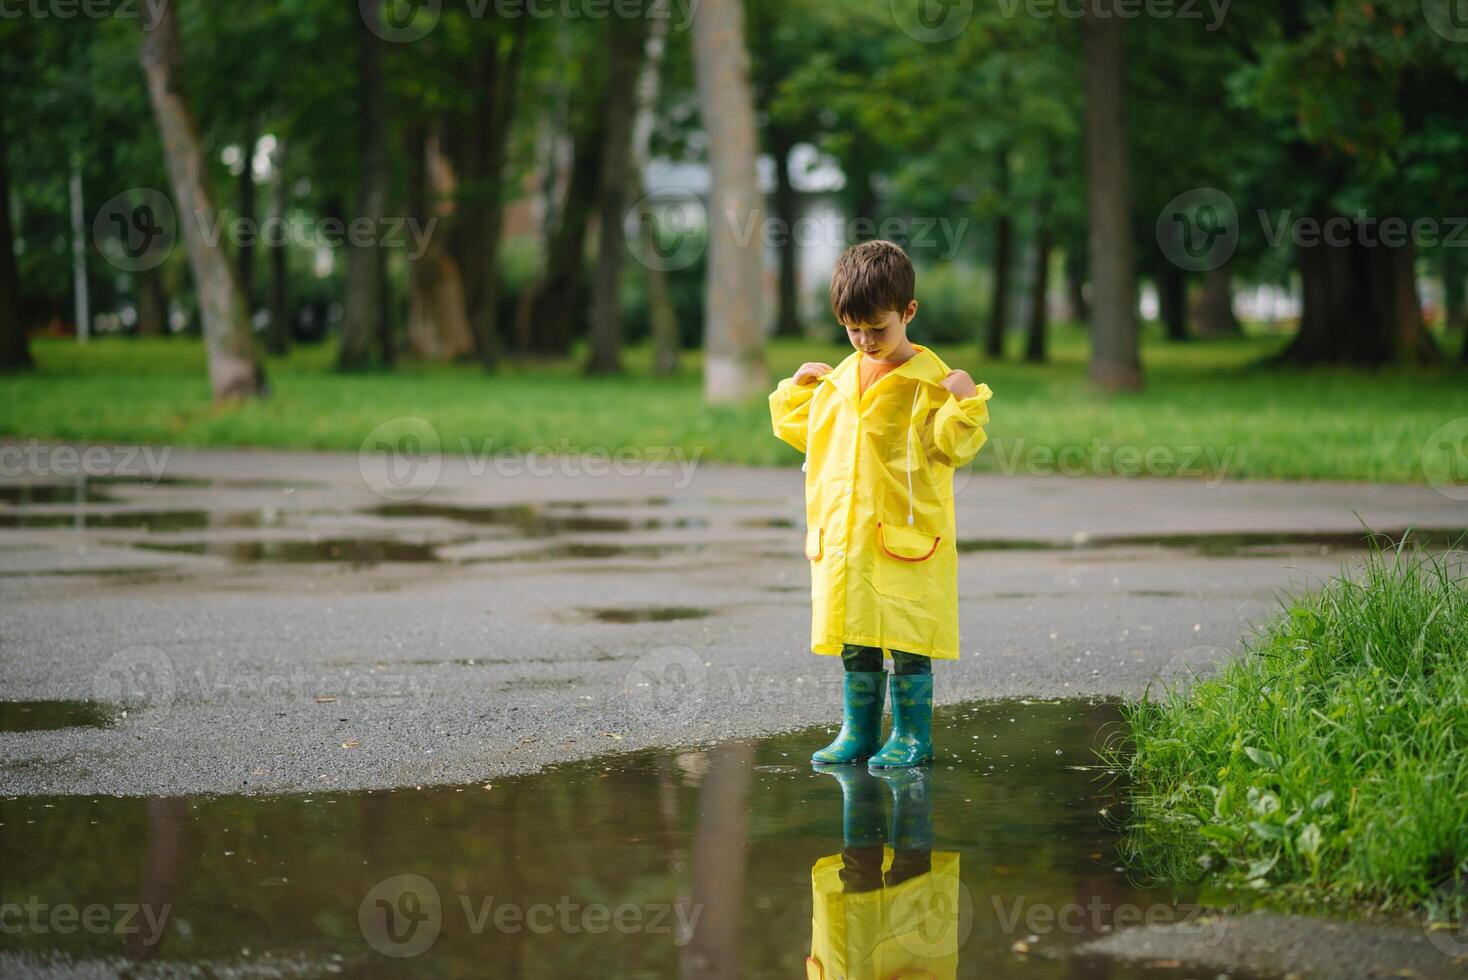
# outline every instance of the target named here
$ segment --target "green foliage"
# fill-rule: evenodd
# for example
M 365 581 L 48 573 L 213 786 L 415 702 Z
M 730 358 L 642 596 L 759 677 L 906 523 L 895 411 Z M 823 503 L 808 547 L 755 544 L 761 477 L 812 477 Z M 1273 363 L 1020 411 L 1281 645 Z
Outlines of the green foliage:
M 1439 883 L 1468 871 L 1468 606 L 1463 550 L 1436 556 L 1411 545 L 1410 536 L 1395 547 L 1375 547 L 1359 568 L 1343 573 L 1257 629 L 1239 658 L 1214 677 L 1128 707 L 1129 745 L 1111 747 L 1112 760 L 1132 776 L 1135 812 L 1127 846 L 1132 862 L 1150 874 L 1258 891 L 1287 905 L 1305 906 L 1347 902 L 1400 910 L 1423 906 Z M 1432 914 L 1454 914 L 1434 904 Z

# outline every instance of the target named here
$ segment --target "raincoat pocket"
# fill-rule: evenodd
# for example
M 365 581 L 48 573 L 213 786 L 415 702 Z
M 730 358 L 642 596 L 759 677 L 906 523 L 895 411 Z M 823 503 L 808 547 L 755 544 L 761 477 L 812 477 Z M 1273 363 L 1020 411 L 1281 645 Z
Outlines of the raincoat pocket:
M 823 553 L 823 528 L 812 528 L 807 531 L 805 546 L 805 556 L 812 561 L 820 560 Z
M 929 566 L 924 564 L 936 553 L 941 537 L 919 528 L 879 522 L 877 526 L 878 549 L 873 587 L 880 593 L 893 597 L 918 600 L 934 591 Z

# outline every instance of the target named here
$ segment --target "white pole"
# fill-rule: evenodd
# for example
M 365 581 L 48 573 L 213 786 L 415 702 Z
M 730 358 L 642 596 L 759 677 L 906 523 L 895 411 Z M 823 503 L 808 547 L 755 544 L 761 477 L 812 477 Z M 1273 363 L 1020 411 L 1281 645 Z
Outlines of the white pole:
M 82 179 L 78 163 L 74 162 L 70 179 L 70 187 L 75 311 L 78 342 L 84 344 L 89 340 L 90 326 L 89 295 L 86 271 L 86 254 L 84 212 L 82 189 Z

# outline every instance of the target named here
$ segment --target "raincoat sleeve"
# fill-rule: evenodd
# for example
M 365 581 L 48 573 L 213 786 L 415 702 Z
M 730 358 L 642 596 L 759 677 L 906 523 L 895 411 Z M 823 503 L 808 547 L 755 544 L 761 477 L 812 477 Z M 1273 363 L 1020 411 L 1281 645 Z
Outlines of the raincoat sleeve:
M 807 438 L 810 402 L 819 385 L 814 383 L 806 385 L 796 385 L 791 378 L 780 381 L 776 390 L 770 394 L 769 401 L 773 431 L 775 436 L 802 452 L 807 451 Z
M 993 393 L 987 384 L 979 383 L 975 394 L 967 398 L 960 399 L 950 395 L 937 411 L 933 424 L 933 457 L 954 468 L 961 468 L 973 460 L 988 439 L 983 427 L 990 421 L 987 404 Z

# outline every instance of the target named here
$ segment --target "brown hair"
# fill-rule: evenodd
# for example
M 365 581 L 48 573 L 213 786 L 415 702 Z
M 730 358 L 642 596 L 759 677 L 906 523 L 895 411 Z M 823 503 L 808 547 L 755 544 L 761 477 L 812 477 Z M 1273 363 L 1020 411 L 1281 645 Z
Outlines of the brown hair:
M 873 240 L 850 246 L 838 259 L 833 270 L 830 288 L 831 309 L 842 324 L 872 324 L 890 311 L 904 312 L 914 297 L 915 273 L 910 259 L 901 247 L 891 241 Z

